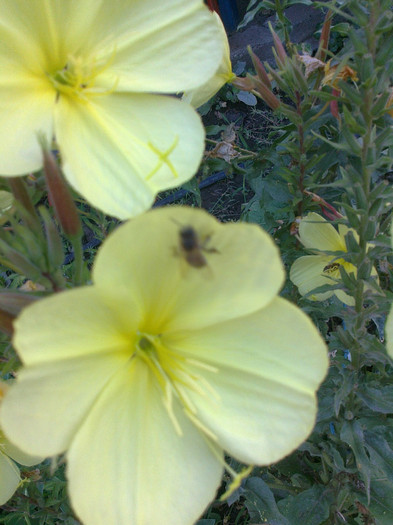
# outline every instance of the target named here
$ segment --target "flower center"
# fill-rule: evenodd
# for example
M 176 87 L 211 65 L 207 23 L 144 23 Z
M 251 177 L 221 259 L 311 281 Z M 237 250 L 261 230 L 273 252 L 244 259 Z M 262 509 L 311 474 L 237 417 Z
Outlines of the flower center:
M 86 60 L 81 57 L 76 57 L 72 55 L 68 55 L 67 62 L 62 69 L 57 70 L 53 73 L 48 73 L 47 75 L 58 94 L 62 94 L 78 98 L 79 99 L 87 100 L 88 95 L 103 95 L 113 92 L 118 82 L 118 78 L 114 80 L 113 85 L 109 88 L 106 86 L 97 86 L 96 81 L 98 76 L 108 69 L 114 58 L 114 53 L 105 61 L 93 59 Z
M 163 394 L 163 403 L 174 426 L 177 433 L 182 436 L 182 430 L 173 410 L 173 400 L 177 398 L 188 418 L 210 438 L 216 440 L 216 436 L 198 419 L 196 408 L 190 397 L 189 392 L 193 391 L 203 396 L 211 395 L 216 400 L 220 398 L 208 381 L 202 376 L 193 370 L 199 368 L 217 373 L 217 369 L 204 363 L 183 356 L 176 352 L 171 350 L 163 344 L 161 335 L 155 335 L 139 332 L 136 345 L 136 356 L 143 360 L 154 376 Z

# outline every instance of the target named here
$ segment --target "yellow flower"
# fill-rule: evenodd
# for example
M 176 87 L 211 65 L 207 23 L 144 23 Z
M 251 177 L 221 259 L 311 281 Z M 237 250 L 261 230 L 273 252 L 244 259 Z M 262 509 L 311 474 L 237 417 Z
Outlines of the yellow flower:
M 309 293 L 314 289 L 326 285 L 335 285 L 341 281 L 340 267 L 344 268 L 347 273 L 357 274 L 357 269 L 353 264 L 340 257 L 319 253 L 319 254 L 300 257 L 293 264 L 290 271 L 290 279 L 299 289 L 299 294 L 304 295 Z M 315 213 L 310 213 L 299 223 L 299 239 L 307 249 L 323 252 L 347 252 L 345 237 L 348 231 L 352 231 L 357 238 L 357 233 L 342 224 L 338 224 L 338 231 L 322 217 Z M 346 305 L 355 305 L 354 299 L 339 288 L 321 293 L 312 294 L 308 299 L 322 301 L 334 295 Z M 373 269 L 372 274 L 376 276 L 377 272 Z
M 206 83 L 195 89 L 187 92 L 183 95 L 183 99 L 194 107 L 197 108 L 204 104 L 209 100 L 227 83 L 232 81 L 237 76 L 233 73 L 230 55 L 230 50 L 227 35 L 223 24 L 219 16 L 215 11 L 210 15 L 217 25 L 218 32 L 222 40 L 222 45 L 224 52 L 221 63 L 214 74 Z
M 23 465 L 30 466 L 34 465 L 42 461 L 42 458 L 34 457 L 24 453 L 11 443 L 9 441 L 0 429 L 0 505 L 2 505 L 10 499 L 18 487 L 21 480 L 19 469 L 12 459 Z M 0 403 L 6 390 L 6 384 L 0 381 Z
M 293 305 L 277 295 L 285 277 L 279 254 L 271 238 L 255 224 L 221 224 L 203 211 L 190 208 L 171 207 L 148 212 L 121 226 L 107 239 L 97 257 L 93 273 L 93 285 L 67 291 L 42 300 L 24 310 L 15 323 L 15 346 L 25 364 L 3 404 L 2 424 L 7 436 L 25 451 L 50 455 L 66 452 L 70 500 L 78 516 L 86 525 L 149 525 L 153 524 L 192 525 L 215 494 L 225 467 L 239 483 L 240 479 L 225 463 L 224 450 L 245 464 L 269 465 L 291 452 L 308 436 L 313 427 L 317 410 L 315 392 L 327 371 L 327 353 L 323 341 L 309 318 Z
M 331 66 L 331 60 L 329 60 L 324 66 L 325 75 L 322 81 L 322 85 L 329 85 L 336 89 L 339 89 L 338 84 L 339 80 L 345 81 L 349 79 L 354 82 L 358 81 L 357 73 L 353 69 L 346 65 L 342 66 L 338 64 Z
M 203 154 L 204 132 L 199 117 L 190 106 L 173 97 L 163 95 L 196 88 L 208 80 L 215 72 L 222 58 L 222 43 L 216 24 L 201 0 L 15 0 L 0 0 L 0 175 L 17 176 L 41 169 L 43 162 L 37 134 L 43 134 L 50 143 L 54 136 L 58 145 L 65 175 L 69 183 L 93 205 L 111 215 L 124 219 L 142 212 L 151 206 L 158 191 L 181 185 L 196 172 Z

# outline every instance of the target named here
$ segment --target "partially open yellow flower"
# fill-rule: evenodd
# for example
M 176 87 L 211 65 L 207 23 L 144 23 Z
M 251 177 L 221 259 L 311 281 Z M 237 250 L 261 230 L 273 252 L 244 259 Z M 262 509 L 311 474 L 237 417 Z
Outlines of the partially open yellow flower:
M 224 52 L 221 63 L 212 77 L 202 85 L 194 90 L 188 91 L 183 95 L 183 99 L 194 107 L 197 108 L 204 104 L 209 100 L 227 83 L 232 81 L 237 76 L 233 73 L 230 55 L 230 50 L 227 35 L 223 24 L 219 16 L 215 11 L 211 15 L 212 19 L 216 21 L 218 33 L 221 37 Z
M 171 207 L 148 212 L 123 225 L 107 239 L 97 257 L 93 274 L 93 285 L 62 292 L 26 308 L 15 324 L 15 345 L 25 365 L 3 403 L 2 424 L 9 438 L 24 450 L 51 455 L 66 452 L 70 499 L 77 514 L 86 525 L 185 525 L 194 523 L 216 492 L 225 467 L 239 480 L 224 460 L 224 450 L 245 464 L 268 465 L 293 451 L 313 429 L 317 409 L 315 393 L 327 370 L 327 353 L 323 341 L 308 317 L 298 308 L 278 296 L 284 275 L 279 253 L 271 238 L 255 224 L 221 224 L 201 209 Z
M 337 89 L 339 88 L 338 83 L 341 80 L 345 81 L 349 79 L 355 82 L 358 80 L 357 73 L 351 68 L 347 65 L 341 66 L 341 64 L 337 64 L 331 67 L 331 59 L 325 65 L 325 75 L 322 81 L 322 85 L 330 85 Z
M 23 465 L 30 466 L 34 465 L 42 461 L 42 458 L 34 457 L 24 453 L 11 443 L 9 441 L 0 429 L 0 505 L 2 505 L 8 501 L 13 495 L 21 481 L 19 469 L 12 459 Z M 0 404 L 7 387 L 4 382 L 0 382 Z
M 54 136 L 59 148 L 63 170 L 70 184 L 96 207 L 111 215 L 124 219 L 144 211 L 150 207 L 158 191 L 181 185 L 195 173 L 202 157 L 204 146 L 204 131 L 199 118 L 190 106 L 173 97 L 160 95 L 193 89 L 207 81 L 217 69 L 222 57 L 222 41 L 214 19 L 201 0 L 0 0 L 0 175 L 19 176 L 40 169 L 43 162 L 37 134 L 42 133 L 50 143 Z
M 299 289 L 301 295 L 307 294 L 316 288 L 326 285 L 335 285 L 341 281 L 340 266 L 348 273 L 358 274 L 355 266 L 342 258 L 330 254 L 318 253 L 318 254 L 300 257 L 293 264 L 290 271 L 290 279 Z M 299 226 L 299 238 L 306 249 L 323 252 L 347 252 L 345 237 L 349 230 L 345 225 L 339 224 L 338 231 L 320 215 L 315 213 L 310 213 L 301 220 Z M 335 289 L 320 293 L 316 293 L 309 296 L 311 300 L 322 301 L 334 295 L 346 305 L 355 305 L 354 298 L 350 296 L 341 289 Z M 372 275 L 377 275 L 374 268 Z

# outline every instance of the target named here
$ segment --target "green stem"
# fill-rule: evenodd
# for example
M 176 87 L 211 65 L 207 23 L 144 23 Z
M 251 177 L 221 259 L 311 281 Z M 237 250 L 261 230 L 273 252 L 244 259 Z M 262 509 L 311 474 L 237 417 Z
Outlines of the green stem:
M 83 260 L 82 235 L 76 235 L 78 236 L 69 237 L 72 243 L 74 254 L 74 285 L 79 286 L 82 284 L 83 280 L 84 258 Z

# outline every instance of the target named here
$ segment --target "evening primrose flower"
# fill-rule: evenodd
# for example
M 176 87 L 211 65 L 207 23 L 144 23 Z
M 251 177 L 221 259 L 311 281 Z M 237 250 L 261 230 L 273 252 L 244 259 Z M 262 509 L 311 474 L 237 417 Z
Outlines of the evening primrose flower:
M 76 513 L 86 525 L 149 525 L 153 524 L 192 525 L 215 495 L 225 467 L 234 478 L 234 488 L 246 472 L 235 473 L 225 462 L 224 450 L 244 464 L 268 465 L 293 451 L 312 431 L 316 414 L 316 391 L 327 370 L 327 352 L 322 339 L 308 317 L 289 302 L 277 296 L 285 277 L 278 251 L 271 238 L 255 224 L 221 224 L 203 211 L 190 208 L 170 207 L 150 211 L 119 227 L 105 242 L 96 259 L 92 285 L 62 292 L 26 308 L 15 322 L 15 345 L 24 364 L 2 407 L 1 419 L 6 435 L 25 451 L 52 456 L 66 452 L 70 499 Z
M 334 285 L 341 281 L 340 267 L 342 266 L 348 274 L 352 273 L 356 275 L 357 271 L 354 265 L 340 257 L 320 253 L 301 257 L 293 263 L 290 272 L 290 279 L 299 289 L 301 295 L 307 294 L 316 288 L 326 285 Z M 299 226 L 299 238 L 305 248 L 322 252 L 347 252 L 345 237 L 349 230 L 345 225 L 339 224 L 338 231 L 320 215 L 315 213 L 310 213 L 301 220 Z M 335 294 L 346 305 L 354 305 L 354 298 L 339 289 L 336 289 L 310 295 L 308 299 L 322 301 Z
M 0 505 L 5 504 L 13 495 L 21 481 L 19 469 L 12 459 L 22 465 L 31 466 L 40 462 L 42 458 L 33 457 L 21 451 L 6 438 L 0 429 Z M 4 382 L 0 382 L 0 403 L 7 388 Z
M 186 92 L 183 96 L 183 100 L 189 103 L 196 108 L 200 107 L 213 97 L 225 84 L 232 81 L 237 76 L 233 73 L 231 64 L 229 43 L 225 29 L 220 17 L 215 11 L 210 15 L 217 25 L 217 29 L 222 41 L 222 46 L 224 49 L 224 53 L 220 65 L 212 77 L 201 86 L 193 90 Z
M 49 0 L 0 0 L 0 175 L 19 176 L 41 169 L 43 162 L 38 136 L 44 136 L 49 144 L 54 138 L 58 146 L 64 173 L 69 183 L 93 205 L 107 213 L 122 219 L 141 213 L 150 207 L 159 191 L 181 185 L 195 173 L 202 157 L 204 146 L 204 132 L 200 119 L 189 105 L 171 96 L 161 96 L 196 88 L 213 76 L 221 60 L 223 52 L 222 38 L 210 13 L 201 0 Z

